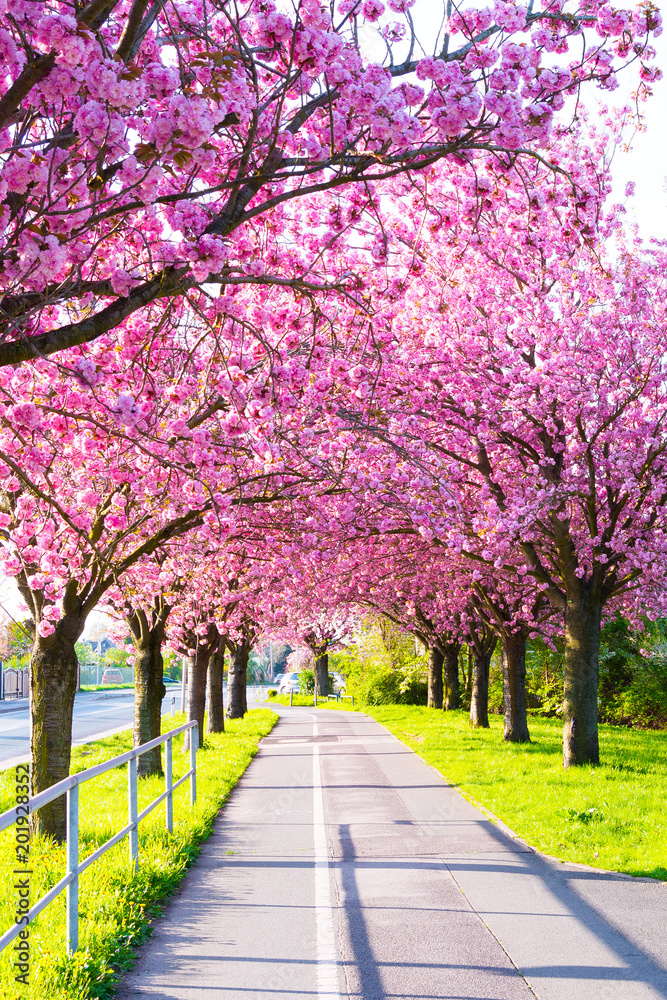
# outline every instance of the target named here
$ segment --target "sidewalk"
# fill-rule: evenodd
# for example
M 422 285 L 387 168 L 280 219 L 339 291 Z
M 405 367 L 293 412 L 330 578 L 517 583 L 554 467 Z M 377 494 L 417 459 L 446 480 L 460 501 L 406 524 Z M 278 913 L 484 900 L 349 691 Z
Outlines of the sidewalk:
M 141 953 L 136 969 L 121 984 L 119 1000 L 141 997 L 165 1000 L 236 998 L 283 1000 L 359 998 L 366 1000 L 531 1000 L 658 1000 L 667 998 L 667 884 L 629 878 L 545 859 L 485 817 L 423 761 L 371 719 L 361 714 L 278 708 L 282 717 L 216 822 L 213 835 Z

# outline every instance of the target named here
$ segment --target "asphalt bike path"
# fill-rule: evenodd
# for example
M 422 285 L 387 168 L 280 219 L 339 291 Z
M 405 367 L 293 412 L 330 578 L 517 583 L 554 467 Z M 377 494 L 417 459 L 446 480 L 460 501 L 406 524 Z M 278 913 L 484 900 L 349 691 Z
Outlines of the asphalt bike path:
M 214 832 L 140 954 L 137 965 L 121 984 L 118 1000 L 221 1000 L 225 998 L 292 1000 L 361 998 L 371 1000 L 653 1000 L 667 997 L 667 884 L 557 862 L 538 854 L 467 801 L 432 768 L 377 723 L 361 714 L 276 706 L 281 718 L 215 822 Z

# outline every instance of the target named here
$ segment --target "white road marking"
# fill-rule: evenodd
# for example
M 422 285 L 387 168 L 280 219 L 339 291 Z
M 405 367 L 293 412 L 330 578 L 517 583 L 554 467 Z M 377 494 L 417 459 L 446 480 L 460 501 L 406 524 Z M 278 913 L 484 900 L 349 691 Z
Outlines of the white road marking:
M 316 938 L 317 964 L 317 996 L 330 1000 L 340 1000 L 338 951 L 336 945 L 330 877 L 330 869 L 324 813 L 323 791 L 320 762 L 320 748 L 316 744 L 313 749 L 313 821 L 314 843 L 315 888 Z M 314 736 L 318 735 L 318 725 L 314 722 Z

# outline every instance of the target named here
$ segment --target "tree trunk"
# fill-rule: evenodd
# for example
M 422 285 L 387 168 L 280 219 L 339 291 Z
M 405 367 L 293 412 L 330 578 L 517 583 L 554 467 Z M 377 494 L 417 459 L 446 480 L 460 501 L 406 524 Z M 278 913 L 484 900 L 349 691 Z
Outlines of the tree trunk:
M 488 705 L 488 695 L 490 663 L 493 652 L 493 646 L 489 651 L 485 650 L 481 651 L 473 650 L 473 676 L 470 715 L 471 725 L 475 728 L 489 728 Z
M 207 696 L 207 704 L 208 708 L 206 733 L 217 733 L 224 732 L 223 678 L 224 672 L 224 642 L 220 640 L 218 646 L 210 655 L 208 663 Z
M 315 688 L 317 696 L 326 697 L 329 693 L 329 658 L 328 653 L 325 653 L 316 658 L 314 674 L 315 674 Z
M 502 653 L 504 708 L 504 740 L 512 742 L 530 742 L 527 717 L 526 684 L 526 632 L 515 633 L 504 633 L 502 637 Z
M 564 766 L 599 764 L 598 713 L 598 687 L 600 628 L 603 601 L 592 593 L 583 583 L 577 594 L 568 596 L 565 618 L 565 655 L 563 753 Z
M 190 659 L 190 668 L 188 692 L 187 721 L 198 721 L 198 746 L 202 746 L 204 733 L 204 720 L 206 700 L 207 677 L 210 648 L 205 640 L 197 642 L 195 656 Z M 189 747 L 189 738 L 185 742 Z
M 134 675 L 135 679 L 133 744 L 136 748 L 160 736 L 161 732 L 162 701 L 167 691 L 163 683 L 163 659 L 161 649 L 170 608 L 158 598 L 151 612 L 147 613 L 140 608 L 125 616 L 133 637 L 135 651 Z M 137 758 L 137 776 L 162 775 L 161 747 L 157 747 Z
M 447 710 L 454 710 L 460 708 L 460 696 L 459 663 L 458 663 L 460 643 L 448 643 L 445 648 L 444 663 L 445 685 L 446 689 L 444 701 L 444 708 Z
M 77 683 L 78 663 L 74 647 L 85 627 L 85 617 L 66 615 L 58 622 L 54 634 L 45 638 L 37 636 L 33 646 L 30 665 L 30 694 L 31 794 L 35 795 L 69 776 L 71 757 L 72 723 L 73 707 Z M 61 796 L 32 815 L 31 826 L 33 833 L 54 838 L 57 842 L 64 842 L 66 835 L 66 796 Z
M 466 649 L 466 695 L 470 700 L 472 697 L 473 675 L 473 656 L 470 644 L 467 644 Z
M 249 641 L 236 642 L 233 646 L 231 661 L 228 671 L 228 694 L 227 717 L 231 719 L 242 718 L 247 711 L 247 693 L 246 689 L 248 660 L 250 649 Z
M 435 646 L 431 646 L 429 650 L 428 677 L 428 685 L 427 706 L 433 708 L 442 709 L 443 705 L 443 655 L 440 649 Z

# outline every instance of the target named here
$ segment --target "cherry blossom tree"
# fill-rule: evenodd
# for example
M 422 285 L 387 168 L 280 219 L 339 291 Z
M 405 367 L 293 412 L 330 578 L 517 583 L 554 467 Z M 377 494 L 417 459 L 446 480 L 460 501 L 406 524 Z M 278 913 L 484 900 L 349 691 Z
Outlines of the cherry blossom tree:
M 319 253 L 293 234 L 304 231 L 299 200 L 359 183 L 382 211 L 373 184 L 406 171 L 414 173 L 443 158 L 473 158 L 477 150 L 490 151 L 506 165 L 545 144 L 555 115 L 586 80 L 612 90 L 618 69 L 638 61 L 645 87 L 655 75 L 649 39 L 661 26 L 658 11 L 647 1 L 630 13 L 596 0 L 525 6 L 499 0 L 491 7 L 448 10 L 443 34 L 424 27 L 424 39 L 417 38 L 414 25 L 434 10 L 429 0 L 343 0 L 338 5 L 303 0 L 292 9 L 266 0 L 166 0 L 94 0 L 71 7 L 54 0 L 46 4 L 8 0 L 0 46 L 5 91 L 0 99 L 2 217 L 5 233 L 0 259 L 2 335 L 0 365 L 10 365 L 87 343 L 152 309 L 167 323 L 186 298 L 201 307 L 211 282 L 226 290 L 248 284 L 319 289 Z M 335 240 L 340 229 L 324 220 L 324 242 Z M 267 245 L 271 251 L 261 263 L 256 248 Z
M 44 360 L 2 373 L 4 423 L 0 435 L 1 529 L 6 542 L 4 571 L 15 576 L 37 626 L 32 659 L 32 721 L 33 785 L 35 792 L 68 774 L 72 707 L 76 680 L 75 644 L 83 630 L 87 615 L 130 568 L 193 528 L 220 541 L 231 527 L 230 512 L 249 501 L 268 502 L 273 467 L 266 469 L 265 433 L 253 437 L 254 446 L 239 447 L 236 426 L 266 419 L 243 397 L 236 407 L 220 401 L 220 370 L 193 362 L 192 352 L 183 352 L 183 330 L 177 351 L 152 344 L 153 368 L 137 362 L 137 339 L 143 343 L 145 330 L 114 345 L 99 341 L 93 357 L 76 354 L 58 367 Z M 61 834 L 65 817 L 58 803 L 38 815 L 40 830 Z
M 411 285 L 402 317 L 400 361 L 387 377 L 394 380 L 394 407 L 386 407 L 382 437 L 411 451 L 420 468 L 431 468 L 430 498 L 432 514 L 424 530 L 441 537 L 452 550 L 478 559 L 486 566 L 529 579 L 565 618 L 564 764 L 598 762 L 597 688 L 600 623 L 606 608 L 622 607 L 631 614 L 640 586 L 644 611 L 658 614 L 664 605 L 664 500 L 667 495 L 664 456 L 664 248 L 648 250 L 624 243 L 614 215 L 600 229 L 600 236 L 619 243 L 615 258 L 604 255 L 599 241 L 592 248 L 565 235 L 559 214 L 548 206 L 533 213 L 533 228 L 524 230 L 521 255 L 500 225 L 476 233 L 477 246 L 462 255 L 432 234 L 424 244 L 425 276 Z

